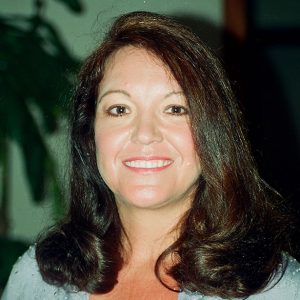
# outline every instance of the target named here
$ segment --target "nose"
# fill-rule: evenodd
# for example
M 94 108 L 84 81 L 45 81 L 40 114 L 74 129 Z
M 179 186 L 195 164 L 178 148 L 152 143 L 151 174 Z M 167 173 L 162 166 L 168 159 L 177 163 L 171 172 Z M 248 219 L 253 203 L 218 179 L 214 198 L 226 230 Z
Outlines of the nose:
M 159 120 L 157 120 L 155 116 L 151 115 L 145 116 L 142 115 L 137 117 L 132 134 L 132 141 L 135 143 L 139 143 L 144 145 L 148 145 L 156 142 L 160 142 L 163 140 L 163 136 L 161 130 L 159 122 Z

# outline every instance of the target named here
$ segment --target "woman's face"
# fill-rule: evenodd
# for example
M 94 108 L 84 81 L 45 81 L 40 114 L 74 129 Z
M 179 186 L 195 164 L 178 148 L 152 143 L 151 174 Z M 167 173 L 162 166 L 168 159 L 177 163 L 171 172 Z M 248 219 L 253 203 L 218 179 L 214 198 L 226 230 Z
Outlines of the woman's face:
M 138 49 L 130 46 L 121 49 L 110 58 L 105 69 L 104 77 L 100 84 L 98 102 L 95 121 L 95 136 L 97 163 L 100 174 L 114 194 L 119 208 L 122 206 L 154 209 L 170 205 L 181 205 L 190 199 L 201 170 L 199 159 L 195 150 L 190 128 L 188 110 L 185 98 L 179 85 L 160 61 L 143 49 Z

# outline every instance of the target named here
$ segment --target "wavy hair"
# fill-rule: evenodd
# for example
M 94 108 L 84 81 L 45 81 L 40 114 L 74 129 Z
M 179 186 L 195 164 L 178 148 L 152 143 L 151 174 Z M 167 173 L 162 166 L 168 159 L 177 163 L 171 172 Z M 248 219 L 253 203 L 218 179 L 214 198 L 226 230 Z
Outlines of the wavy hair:
M 286 227 L 276 201 L 277 196 L 264 182 L 259 176 L 246 138 L 241 114 L 229 83 L 218 60 L 199 38 L 186 27 L 167 17 L 147 12 L 133 12 L 119 17 L 113 24 L 100 46 L 89 56 L 81 70 L 74 98 L 73 107 L 71 139 L 71 154 L 72 160 L 70 206 L 66 217 L 51 230 L 38 240 L 36 254 L 39 267 L 44 280 L 52 284 L 72 286 L 91 293 L 103 293 L 111 290 L 116 282 L 118 272 L 122 266 L 122 226 L 113 195 L 100 176 L 96 162 L 94 131 L 95 108 L 99 84 L 102 80 L 107 60 L 117 51 L 123 47 L 130 46 L 146 49 L 162 61 L 169 69 L 183 90 L 190 110 L 191 128 L 196 148 L 201 161 L 202 173 L 198 182 L 198 187 L 191 207 L 180 222 L 180 237 L 157 258 L 155 271 L 159 279 L 160 268 L 168 255 L 176 255 L 177 261 L 168 271 L 182 289 L 201 292 L 205 295 L 211 295 L 229 298 L 236 297 L 245 297 L 263 290 L 274 276 L 282 262 L 281 254 Z

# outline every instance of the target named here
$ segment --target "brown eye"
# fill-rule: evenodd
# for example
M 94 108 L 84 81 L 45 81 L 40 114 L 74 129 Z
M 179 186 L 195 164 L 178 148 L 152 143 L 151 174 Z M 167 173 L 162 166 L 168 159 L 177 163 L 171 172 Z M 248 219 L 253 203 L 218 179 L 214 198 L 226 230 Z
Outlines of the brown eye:
M 114 105 L 116 106 L 112 106 L 107 109 L 107 113 L 111 116 L 115 116 L 117 117 L 125 115 L 130 113 L 130 112 L 129 108 L 123 105 Z
M 173 115 L 184 115 L 188 114 L 188 112 L 187 108 L 183 107 L 184 106 L 173 105 L 171 106 L 170 106 L 166 109 L 166 113 Z

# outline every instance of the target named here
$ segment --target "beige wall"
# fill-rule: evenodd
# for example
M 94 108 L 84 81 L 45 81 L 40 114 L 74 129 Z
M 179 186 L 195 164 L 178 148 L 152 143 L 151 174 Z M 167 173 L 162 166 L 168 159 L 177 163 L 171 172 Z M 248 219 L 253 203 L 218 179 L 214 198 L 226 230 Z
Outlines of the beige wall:
M 84 0 L 85 12 L 78 15 L 71 13 L 57 1 L 49 0 L 44 2 L 46 3 L 45 15 L 52 22 L 58 26 L 65 41 L 72 53 L 78 57 L 83 58 L 92 50 L 101 38 L 102 33 L 106 31 L 108 25 L 112 18 L 122 13 L 137 10 L 142 10 L 174 15 L 182 15 L 202 18 L 218 28 L 223 26 L 222 0 L 171 0 L 167 1 L 159 0 L 116 0 L 112 1 L 104 0 Z M 32 241 L 41 229 L 48 225 L 52 222 L 51 211 L 51 199 L 38 206 L 32 204 L 23 171 L 23 166 L 18 148 L 15 144 L 11 144 L 11 162 L 12 168 L 10 189 L 12 198 L 10 210 L 11 226 L 10 232 L 13 237 L 25 240 Z M 0 0 L 0 14 L 3 15 L 17 14 L 28 15 L 32 14 L 32 0 Z M 64 177 L 65 167 L 65 155 L 66 135 L 63 130 L 59 135 L 48 140 L 52 150 L 58 160 L 60 177 Z

